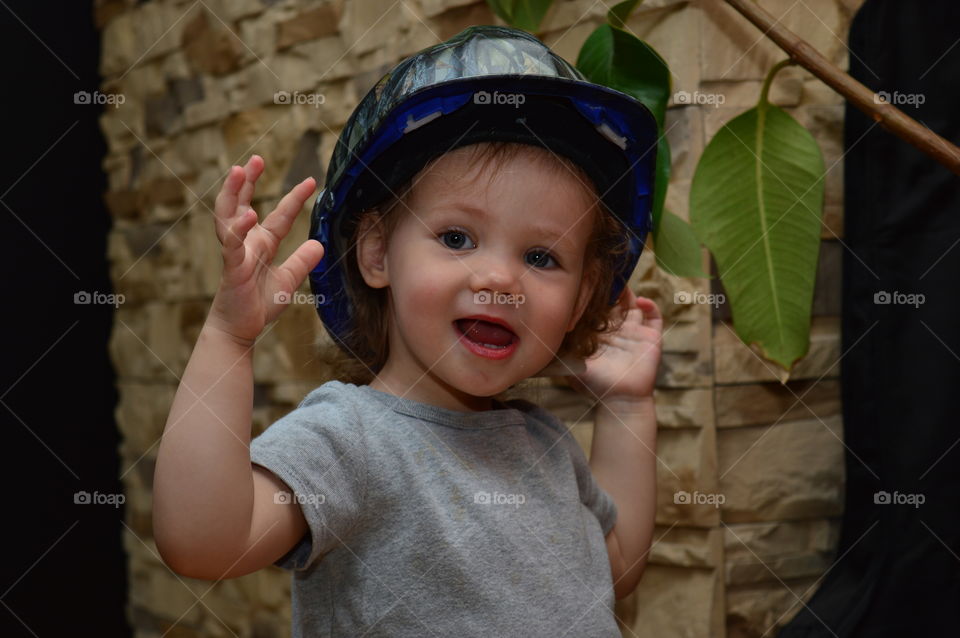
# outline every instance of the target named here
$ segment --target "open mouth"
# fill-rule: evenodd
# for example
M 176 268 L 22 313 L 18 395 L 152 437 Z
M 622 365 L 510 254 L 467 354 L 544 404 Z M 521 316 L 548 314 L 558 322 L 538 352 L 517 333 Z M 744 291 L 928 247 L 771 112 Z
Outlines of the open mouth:
M 453 322 L 457 329 L 469 340 L 486 348 L 497 350 L 506 349 L 518 340 L 518 336 L 504 326 L 480 319 L 460 319 Z

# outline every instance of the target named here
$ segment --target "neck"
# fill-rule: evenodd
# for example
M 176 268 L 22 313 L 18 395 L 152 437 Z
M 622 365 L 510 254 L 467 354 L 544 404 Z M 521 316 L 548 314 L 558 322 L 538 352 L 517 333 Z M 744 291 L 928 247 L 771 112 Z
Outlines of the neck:
M 414 379 L 406 379 L 392 371 L 388 361 L 370 384 L 371 388 L 397 396 L 456 411 L 486 411 L 493 408 L 492 397 L 476 396 L 463 392 L 439 378 L 431 372 L 417 373 Z

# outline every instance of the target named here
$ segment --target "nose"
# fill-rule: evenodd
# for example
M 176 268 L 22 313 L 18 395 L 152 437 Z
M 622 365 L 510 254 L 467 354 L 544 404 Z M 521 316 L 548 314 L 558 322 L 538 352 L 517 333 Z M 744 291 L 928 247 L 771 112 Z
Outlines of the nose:
M 510 294 L 520 292 L 519 285 L 521 271 L 519 263 L 513 263 L 504 255 L 492 251 L 482 255 L 476 255 L 469 261 L 468 265 L 471 271 L 469 278 L 472 291 L 477 292 L 485 290 Z

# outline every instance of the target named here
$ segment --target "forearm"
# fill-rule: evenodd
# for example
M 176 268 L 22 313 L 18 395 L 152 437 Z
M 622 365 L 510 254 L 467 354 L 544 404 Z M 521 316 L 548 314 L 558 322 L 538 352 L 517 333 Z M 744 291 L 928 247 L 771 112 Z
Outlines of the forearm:
M 590 467 L 598 483 L 614 500 L 619 514 L 614 528 L 626 571 L 620 577 L 627 585 L 626 589 L 631 590 L 639 579 L 645 567 L 653 536 L 656 502 L 656 419 L 653 396 L 640 399 L 606 400 L 598 404 L 591 450 Z
M 253 389 L 252 366 L 252 345 L 241 343 L 213 327 L 208 320 L 203 328 L 185 370 L 174 399 L 161 442 L 155 471 L 153 515 L 154 533 L 158 546 L 176 559 L 194 548 L 212 560 L 220 560 L 228 556 L 244 541 L 251 519 L 253 504 L 253 480 L 249 449 Z

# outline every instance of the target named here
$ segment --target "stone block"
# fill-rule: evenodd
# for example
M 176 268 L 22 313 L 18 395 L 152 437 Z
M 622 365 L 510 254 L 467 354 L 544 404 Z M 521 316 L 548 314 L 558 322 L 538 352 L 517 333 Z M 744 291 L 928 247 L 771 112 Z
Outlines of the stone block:
M 449 13 L 458 9 L 462 9 L 471 8 L 485 4 L 484 2 L 476 0 L 420 0 L 419 4 L 425 17 L 433 18 L 439 15 Z
M 762 80 L 769 68 L 788 56 L 750 22 L 726 3 L 703 3 L 700 35 L 701 47 L 705 53 L 701 58 L 702 79 L 709 81 L 734 80 Z M 835 64 L 843 62 L 847 48 L 839 35 L 845 36 L 847 26 L 845 17 L 834 0 L 815 0 L 800 3 L 789 0 L 765 0 L 758 3 L 781 24 L 807 42 Z
M 649 564 L 634 594 L 617 602 L 616 611 L 623 624 L 622 634 L 639 638 L 659 638 L 666 636 L 698 637 L 703 636 L 723 636 L 723 593 L 722 582 L 717 570 L 705 569 L 693 569 Z
M 656 388 L 654 394 L 658 428 L 709 427 L 714 421 L 714 413 L 713 394 L 709 388 Z
M 339 29 L 338 25 L 340 17 L 339 6 L 326 4 L 304 11 L 292 18 L 276 23 L 276 49 L 282 49 L 300 42 L 335 35 Z
M 826 378 L 821 380 L 802 380 L 790 381 L 785 385 L 778 382 L 755 384 L 717 385 L 715 390 L 716 423 L 718 428 L 758 425 L 816 417 L 822 420 L 841 413 L 841 405 L 839 379 Z
M 207 9 L 203 8 L 188 18 L 181 35 L 181 45 L 194 68 L 204 73 L 220 75 L 232 72 L 238 69 L 241 62 L 243 45 L 234 32 L 215 16 L 211 17 Z
M 440 40 L 447 40 L 469 26 L 481 24 L 494 24 L 496 18 L 486 3 L 473 0 L 425 0 L 420 3 L 425 15 L 430 17 L 429 21 Z M 440 4 L 451 5 L 440 13 L 433 13 L 433 7 Z M 456 3 L 466 3 L 461 6 L 452 6 Z
M 715 528 L 704 529 L 687 527 L 671 524 L 670 527 L 659 526 L 655 528 L 649 558 L 648 565 L 652 564 L 691 568 L 720 568 L 724 566 L 724 551 L 722 530 Z
M 727 586 L 726 591 L 726 637 L 731 638 L 745 638 L 765 635 L 776 635 L 811 598 L 819 583 L 819 579 L 809 578 L 746 586 Z
M 340 24 L 340 30 L 348 52 L 353 55 L 360 55 L 378 48 L 391 45 L 399 33 L 410 28 L 411 21 L 415 19 L 409 7 L 399 2 L 385 7 L 384 3 L 374 0 L 357 0 L 345 3 Z
M 717 455 L 720 472 L 720 491 L 726 496 L 721 515 L 726 523 L 772 521 L 832 517 L 842 514 L 845 477 L 842 418 L 838 415 L 822 420 L 812 419 L 784 422 L 768 427 L 743 427 L 718 430 Z
M 554 41 L 567 38 L 563 33 L 585 23 L 591 23 L 591 30 L 606 19 L 607 7 L 602 3 L 586 3 L 563 1 L 551 3 L 539 26 L 538 33 L 543 35 L 552 34 Z M 572 58 L 567 58 L 571 63 L 575 61 L 576 55 Z M 576 41 L 582 43 L 579 38 L 572 38 Z
M 659 429 L 657 440 L 657 523 L 661 525 L 676 523 L 689 527 L 713 527 L 719 524 L 720 512 L 716 497 L 719 491 L 716 476 L 717 461 L 715 445 L 715 431 L 711 426 L 701 428 Z
M 816 519 L 799 521 L 784 521 L 725 525 L 723 530 L 726 565 L 726 584 L 731 585 L 741 585 L 816 577 L 826 572 L 832 563 L 839 540 L 840 524 L 839 519 Z

